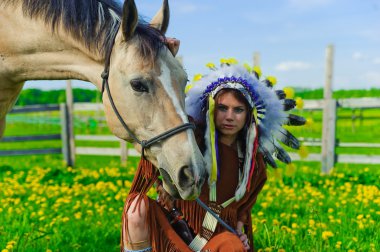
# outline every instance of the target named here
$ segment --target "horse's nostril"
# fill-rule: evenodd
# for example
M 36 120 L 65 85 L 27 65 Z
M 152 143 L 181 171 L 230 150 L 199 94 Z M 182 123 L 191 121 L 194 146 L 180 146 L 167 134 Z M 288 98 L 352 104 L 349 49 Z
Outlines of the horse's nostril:
M 178 183 L 181 188 L 185 188 L 193 185 L 194 183 L 194 178 L 192 170 L 189 166 L 184 166 L 180 168 L 179 172 Z

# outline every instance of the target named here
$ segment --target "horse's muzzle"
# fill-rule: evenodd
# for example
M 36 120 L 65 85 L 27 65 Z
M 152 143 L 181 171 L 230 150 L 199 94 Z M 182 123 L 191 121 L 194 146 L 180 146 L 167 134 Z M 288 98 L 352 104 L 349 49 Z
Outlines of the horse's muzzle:
M 180 198 L 185 200 L 189 200 L 194 199 L 199 196 L 200 190 L 204 180 L 199 177 L 195 177 L 192 169 L 188 166 L 183 166 L 178 170 L 176 178 L 172 179 L 168 172 L 162 168 L 159 169 L 161 175 L 163 179 L 164 188 L 172 197 L 176 198 Z

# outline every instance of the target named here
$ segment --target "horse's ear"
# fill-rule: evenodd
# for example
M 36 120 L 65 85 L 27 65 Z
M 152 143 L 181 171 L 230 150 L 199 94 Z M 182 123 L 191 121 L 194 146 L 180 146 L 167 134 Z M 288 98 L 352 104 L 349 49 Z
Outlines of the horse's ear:
M 160 9 L 156 14 L 151 21 L 150 25 L 155 28 L 159 30 L 164 34 L 166 33 L 169 24 L 170 14 L 168 0 L 164 0 L 163 3 L 162 7 Z
M 127 42 L 130 38 L 134 37 L 133 36 L 138 23 L 138 15 L 136 6 L 134 0 L 125 0 L 123 8 L 122 33 L 123 32 L 124 38 Z

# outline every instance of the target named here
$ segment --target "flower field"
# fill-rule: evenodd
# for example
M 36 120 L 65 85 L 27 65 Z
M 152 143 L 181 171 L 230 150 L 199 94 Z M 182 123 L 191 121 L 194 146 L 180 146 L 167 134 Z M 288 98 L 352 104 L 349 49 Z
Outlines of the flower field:
M 0 158 L 0 252 L 23 251 L 119 251 L 120 228 L 122 208 L 135 171 L 137 159 L 130 159 L 126 168 L 121 166 L 117 158 L 78 157 L 77 168 L 65 168 L 60 155 Z M 268 168 L 269 178 L 253 209 L 252 214 L 254 224 L 255 246 L 257 251 L 380 251 L 380 170 L 378 166 L 349 165 L 339 164 L 330 176 L 321 176 L 319 163 L 298 163 L 275 170 Z

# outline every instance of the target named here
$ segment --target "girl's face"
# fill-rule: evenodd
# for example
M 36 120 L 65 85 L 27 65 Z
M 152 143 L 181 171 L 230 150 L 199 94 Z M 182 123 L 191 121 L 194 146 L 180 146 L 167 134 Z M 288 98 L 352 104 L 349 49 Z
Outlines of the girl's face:
M 248 110 L 244 102 L 239 101 L 232 92 L 226 92 L 221 94 L 216 102 L 215 115 L 215 125 L 217 129 L 220 133 L 222 137 L 227 137 L 231 139 L 235 140 L 238 135 L 239 131 L 243 128 L 246 122 Z

